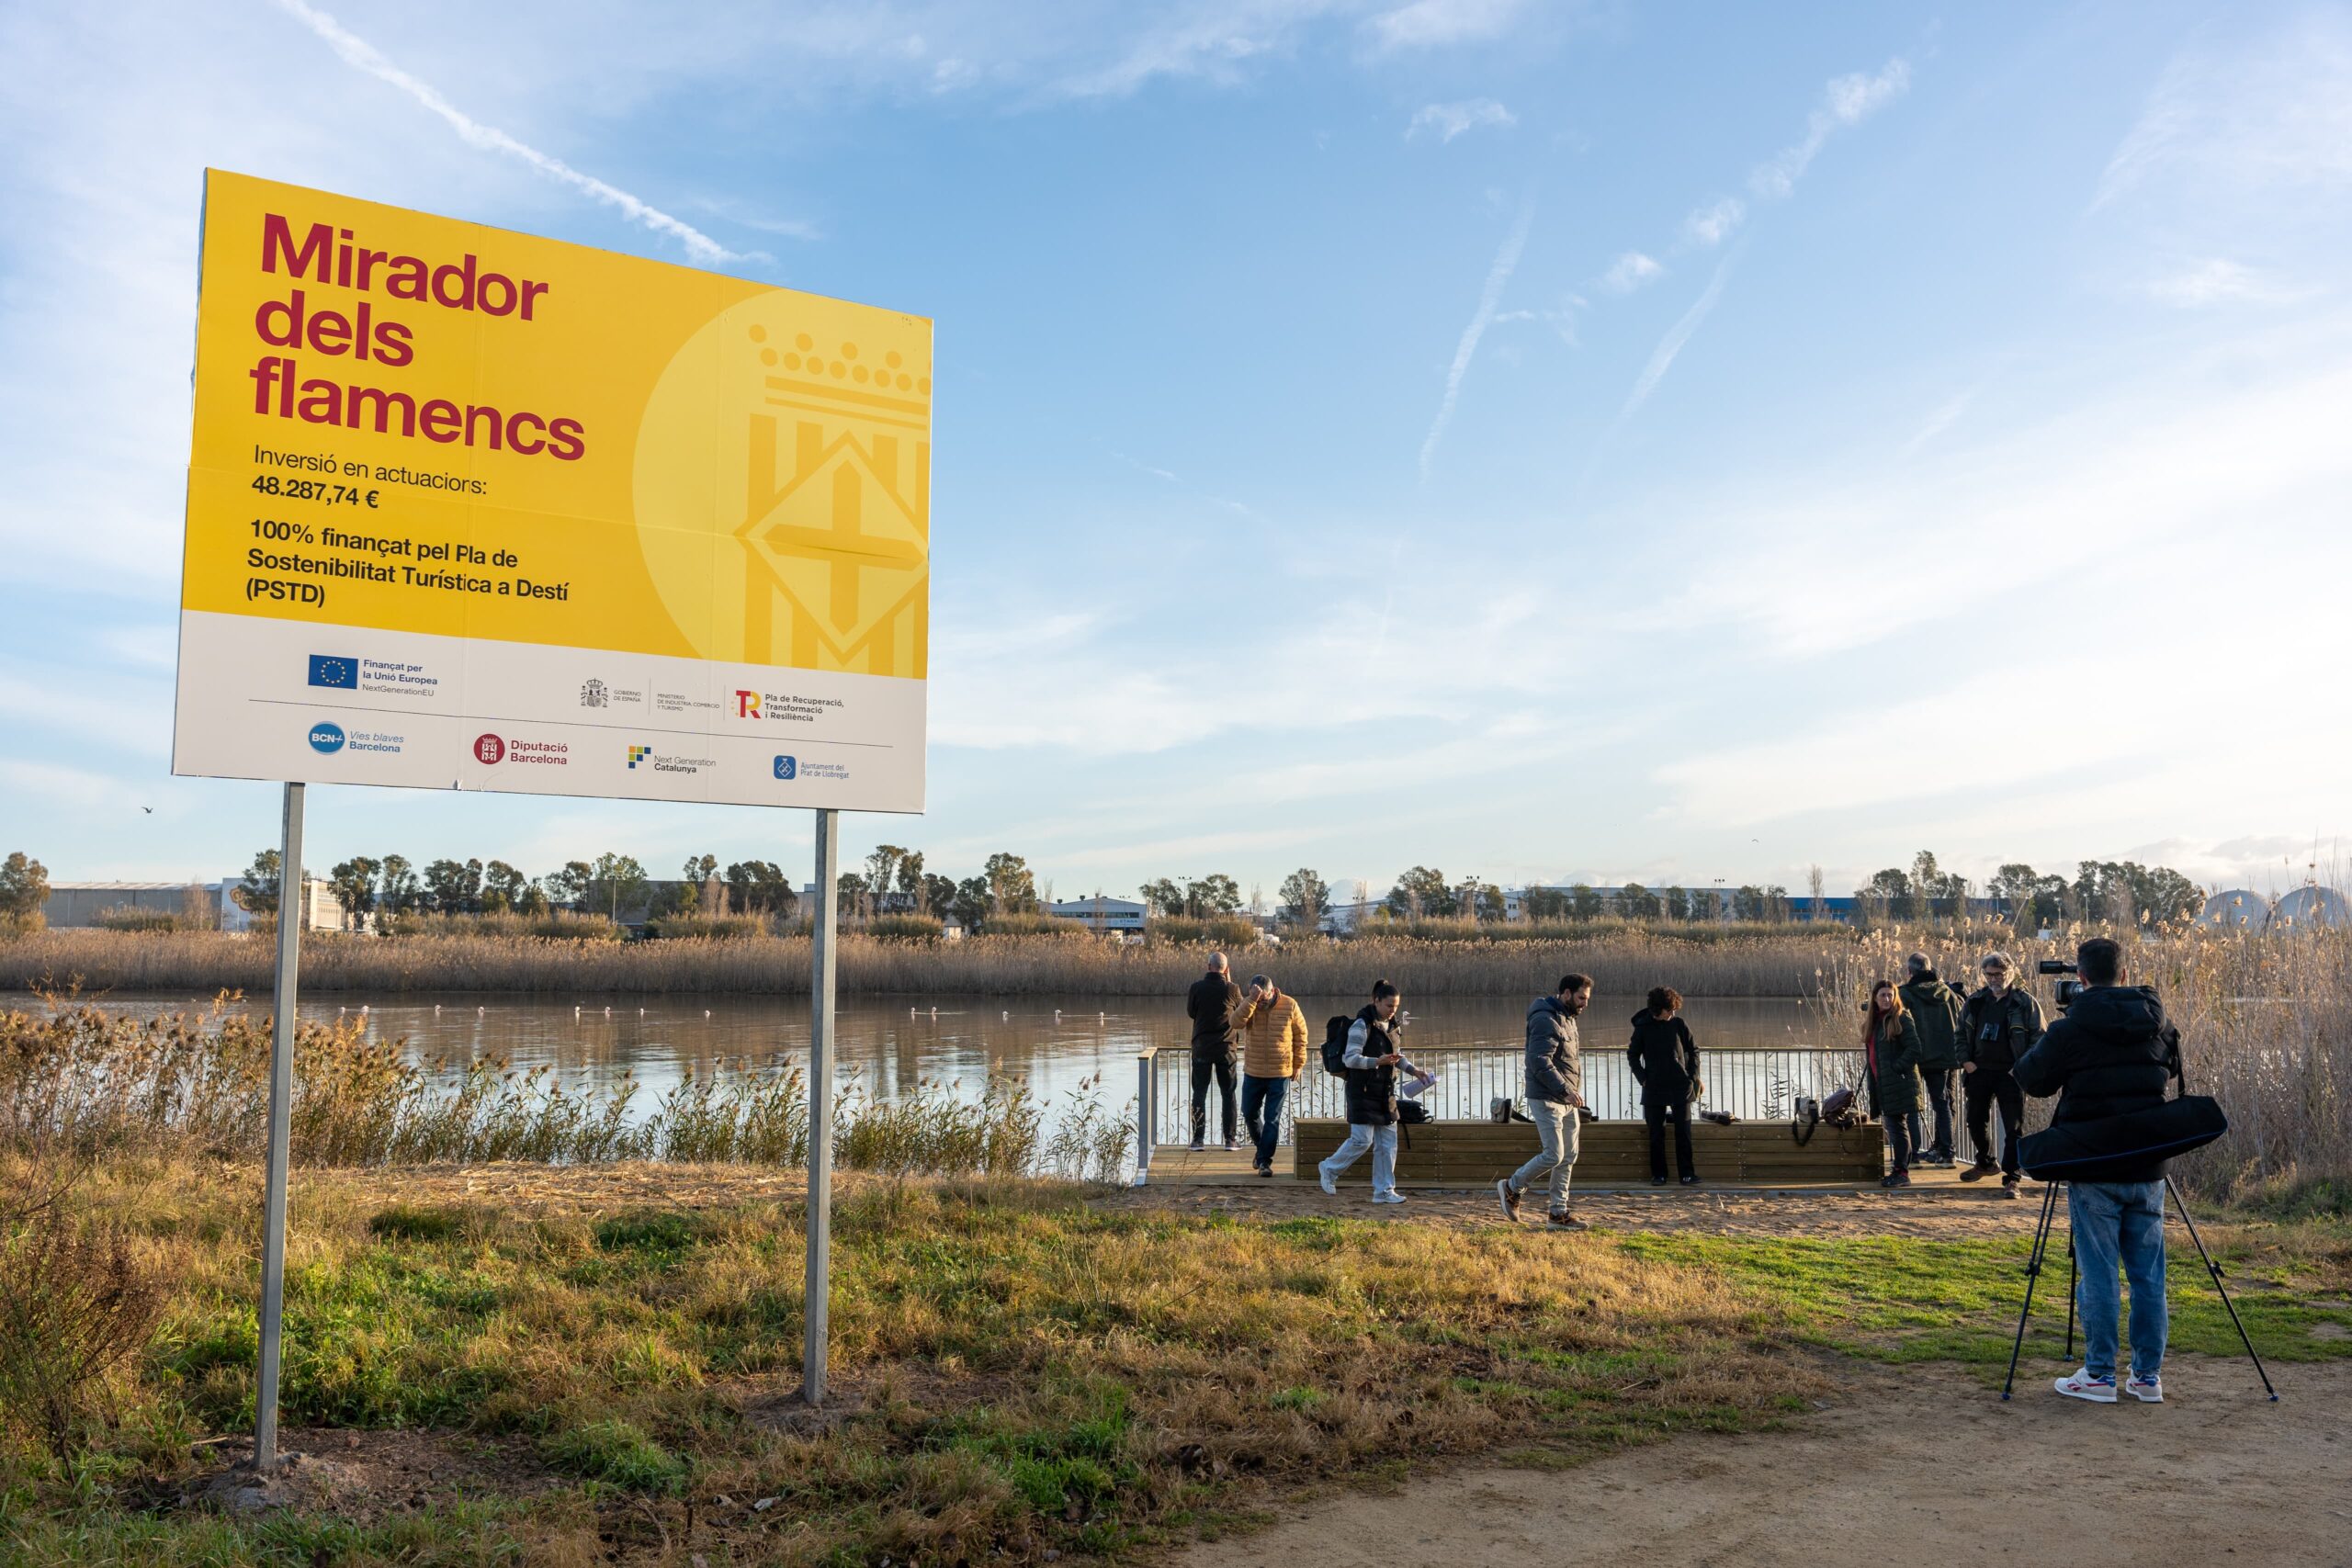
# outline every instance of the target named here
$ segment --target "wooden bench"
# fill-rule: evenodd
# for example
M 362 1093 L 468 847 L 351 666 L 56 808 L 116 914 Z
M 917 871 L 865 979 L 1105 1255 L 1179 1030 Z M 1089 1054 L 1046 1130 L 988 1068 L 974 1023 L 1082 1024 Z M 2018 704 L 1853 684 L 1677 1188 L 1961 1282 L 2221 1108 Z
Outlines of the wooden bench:
M 1751 1186 L 1838 1184 L 1878 1180 L 1885 1169 L 1883 1129 L 1874 1122 L 1843 1132 L 1822 1126 L 1806 1145 L 1796 1145 L 1786 1122 L 1744 1122 L 1726 1127 L 1702 1121 L 1691 1128 L 1694 1162 L 1702 1179 L 1712 1184 Z M 1399 1186 L 1473 1189 L 1490 1185 L 1533 1156 L 1541 1145 L 1532 1123 L 1450 1120 L 1401 1127 L 1396 1176 Z M 1574 1179 L 1578 1185 L 1645 1186 L 1649 1181 L 1646 1127 L 1640 1122 L 1601 1121 L 1583 1123 Z M 1317 1167 L 1346 1139 L 1348 1125 L 1337 1119 L 1305 1119 L 1294 1122 L 1294 1175 L 1301 1180 L 1317 1180 Z M 1367 1152 L 1337 1179 L 1342 1182 L 1369 1182 L 1373 1157 Z M 1669 1179 L 1677 1176 L 1670 1127 L 1667 1150 Z

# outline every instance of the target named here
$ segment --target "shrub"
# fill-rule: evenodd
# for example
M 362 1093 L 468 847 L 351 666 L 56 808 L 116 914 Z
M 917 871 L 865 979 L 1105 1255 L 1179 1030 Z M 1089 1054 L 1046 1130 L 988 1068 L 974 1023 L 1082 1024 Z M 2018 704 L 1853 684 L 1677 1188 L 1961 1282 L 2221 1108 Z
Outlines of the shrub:
M 1044 935 L 1079 935 L 1091 934 L 1082 923 L 1039 912 L 1002 911 L 983 916 L 978 929 L 992 936 Z
M 687 1471 L 684 1461 L 655 1443 L 640 1427 L 626 1420 L 606 1419 L 560 1431 L 546 1441 L 544 1450 L 550 1463 L 576 1474 L 635 1491 L 673 1493 L 681 1489 Z
M 878 916 L 865 924 L 865 934 L 878 940 L 936 942 L 943 938 L 944 922 L 932 916 L 899 913 Z
M 1255 923 L 1238 915 L 1223 915 L 1202 918 L 1173 916 L 1156 917 L 1149 922 L 1148 935 L 1161 943 L 1183 945 L 1204 945 L 1235 949 L 1252 947 L 1260 941 L 1261 933 Z
M 116 1371 L 146 1346 L 163 1312 L 164 1292 L 136 1257 L 130 1232 L 119 1220 L 81 1213 L 70 1201 L 74 1176 L 37 1162 L 34 1175 L 11 1183 L 15 1196 L 0 1204 L 0 1423 L 21 1423 L 62 1458 L 80 1447 L 88 1425 L 100 1411 Z
M 693 912 L 662 916 L 648 924 L 649 933 L 661 940 L 743 940 L 767 935 L 769 926 L 763 917 L 753 914 L 716 915 Z
M 164 933 L 188 929 L 174 911 L 121 904 L 100 910 L 94 918 L 96 925 L 109 931 L 137 933 Z
M 379 1238 L 427 1242 L 446 1240 L 460 1229 L 465 1217 L 454 1211 L 401 1204 L 388 1208 L 371 1215 L 366 1225 L 369 1234 Z

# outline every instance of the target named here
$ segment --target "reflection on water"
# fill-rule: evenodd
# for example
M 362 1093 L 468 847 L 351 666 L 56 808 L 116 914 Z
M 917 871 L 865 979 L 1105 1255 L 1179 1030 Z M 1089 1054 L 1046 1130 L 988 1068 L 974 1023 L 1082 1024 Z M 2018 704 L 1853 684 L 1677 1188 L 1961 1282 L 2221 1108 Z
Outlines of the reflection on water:
M 410 1058 L 426 1065 L 498 1056 L 517 1068 L 548 1066 L 571 1083 L 594 1085 L 632 1071 L 644 1089 L 636 1104 L 644 1111 L 690 1066 L 806 1065 L 809 1038 L 808 998 L 742 997 L 484 1000 L 477 994 L 404 994 L 381 1006 L 340 996 L 300 1006 L 305 1021 L 359 1021 L 370 1038 L 403 1041 Z M 1181 1053 L 1190 1042 L 1182 995 L 1155 1005 L 1132 998 L 855 997 L 837 1006 L 837 1061 L 844 1087 L 854 1081 L 876 1097 L 894 1097 L 922 1079 L 975 1095 L 991 1073 L 1012 1077 L 1044 1097 L 1059 1096 L 1099 1075 L 1110 1104 L 1125 1104 L 1135 1093 L 1137 1052 L 1154 1046 Z M 1702 1051 L 1816 1044 L 1811 1010 L 1795 999 L 1691 998 L 1684 1013 Z M 1408 1049 L 1512 1046 L 1521 1042 L 1527 999 L 1408 998 L 1413 1014 Z M 1621 1054 L 1638 998 L 1599 998 L 1582 1021 L 1587 1052 Z M 117 995 L 90 999 L 105 1010 L 143 1017 L 204 1007 L 200 998 Z M 1327 1016 L 1360 1008 L 1361 1000 L 1302 998 L 1312 1037 L 1319 1041 Z M 39 1010 L 37 998 L 0 998 L 0 1005 Z M 267 1016 L 264 996 L 238 1004 L 254 1016 Z

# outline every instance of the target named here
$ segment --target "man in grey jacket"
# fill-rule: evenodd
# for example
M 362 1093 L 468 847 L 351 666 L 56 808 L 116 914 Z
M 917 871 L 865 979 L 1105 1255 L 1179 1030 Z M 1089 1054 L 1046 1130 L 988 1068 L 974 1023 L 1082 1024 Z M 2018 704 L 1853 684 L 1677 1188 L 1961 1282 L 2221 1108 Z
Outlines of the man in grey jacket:
M 1496 1183 L 1506 1219 L 1517 1221 L 1522 1195 L 1539 1179 L 1549 1173 L 1548 1224 L 1555 1228 L 1577 1230 L 1587 1228 L 1568 1209 L 1568 1191 L 1573 1164 L 1577 1156 L 1582 1098 L 1579 1039 L 1577 1017 L 1590 1001 L 1593 982 L 1588 976 L 1573 973 L 1564 976 L 1555 996 L 1536 998 L 1526 1018 L 1525 1093 L 1542 1145 L 1539 1153 L 1512 1175 Z

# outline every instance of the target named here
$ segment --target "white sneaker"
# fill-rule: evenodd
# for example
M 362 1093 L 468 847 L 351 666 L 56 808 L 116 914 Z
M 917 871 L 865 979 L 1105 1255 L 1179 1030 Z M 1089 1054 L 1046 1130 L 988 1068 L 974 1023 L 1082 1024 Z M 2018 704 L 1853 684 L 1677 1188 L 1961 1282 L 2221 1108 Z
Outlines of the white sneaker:
M 2160 1375 L 2143 1378 L 2135 1374 L 2128 1379 L 2124 1386 L 2127 1392 L 2144 1403 L 2164 1403 L 2164 1397 Z
M 1337 1196 L 1338 1192 L 1335 1179 L 1329 1172 L 1317 1170 L 1321 1188 L 1326 1194 Z
M 2117 1400 L 2117 1383 L 2112 1374 L 2100 1378 L 2092 1378 L 2084 1368 L 2074 1374 L 2054 1380 L 2053 1388 L 2060 1394 L 2090 1402 L 2114 1404 Z
M 1374 1194 L 1371 1200 L 1373 1203 L 1394 1204 L 1400 1204 L 1407 1201 L 1406 1196 L 1393 1190 L 1384 1193 Z

